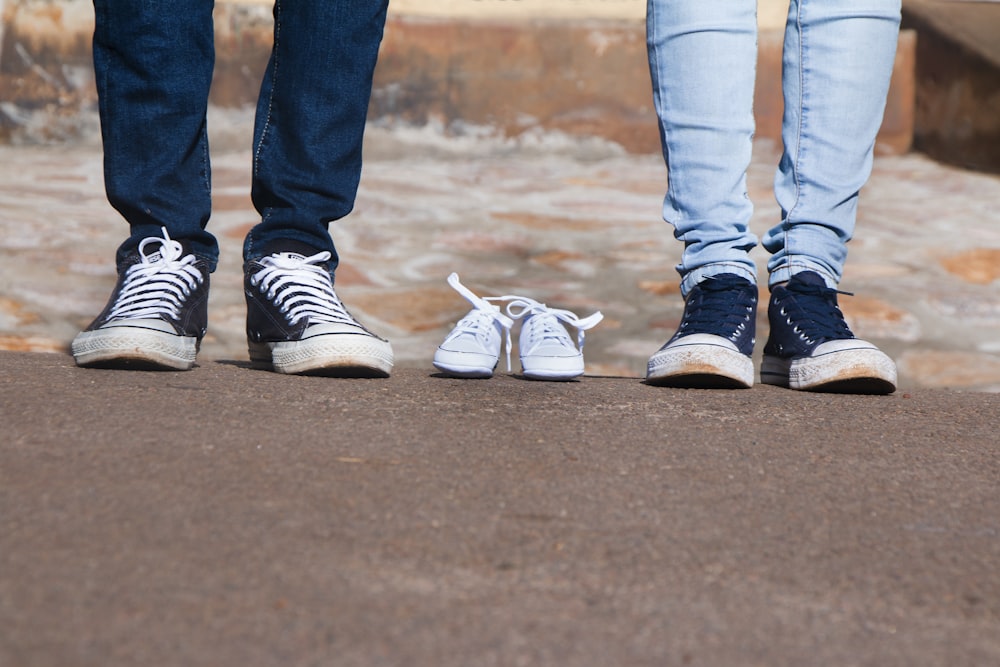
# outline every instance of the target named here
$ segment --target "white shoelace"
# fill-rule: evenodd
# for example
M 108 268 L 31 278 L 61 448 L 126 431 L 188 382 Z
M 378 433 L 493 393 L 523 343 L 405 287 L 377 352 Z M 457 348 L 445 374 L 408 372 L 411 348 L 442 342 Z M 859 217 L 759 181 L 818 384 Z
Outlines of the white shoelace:
M 573 344 L 566 329 L 560 322 L 568 324 L 577 329 L 576 349 L 582 354 L 585 338 L 585 331 L 595 327 L 604 317 L 600 311 L 582 319 L 569 310 L 550 308 L 542 303 L 526 297 L 511 296 L 498 298 L 504 300 L 510 300 L 506 307 L 507 314 L 513 319 L 526 319 L 526 325 L 530 321 L 531 325 L 522 328 L 520 346 L 523 355 L 525 350 L 529 353 L 546 340 L 552 340 L 561 345 L 572 348 Z
M 481 298 L 460 283 L 458 274 L 453 272 L 447 279 L 448 284 L 473 305 L 473 309 L 457 323 L 446 339 L 445 343 L 461 336 L 474 336 L 486 348 L 487 338 L 495 323 L 499 323 L 504 331 L 505 335 L 505 347 L 508 373 L 511 369 L 511 354 L 512 344 L 510 330 L 513 325 L 513 319 L 503 314 L 499 307 L 489 302 L 503 299 L 494 297 Z
M 328 323 L 358 325 L 335 293 L 330 275 L 322 264 L 331 258 L 331 252 L 324 251 L 308 257 L 292 253 L 277 253 L 263 258 L 258 262 L 264 267 L 250 278 L 251 285 L 260 288 L 288 319 L 289 324 L 293 325 L 307 317 L 310 323 Z
M 195 265 L 197 260 L 193 254 L 183 255 L 183 246 L 169 237 L 166 228 L 162 228 L 163 238 L 149 237 L 142 240 L 138 247 L 140 262 L 127 269 L 123 286 L 107 320 L 157 318 L 164 315 L 174 319 L 178 318 L 184 299 L 205 279 L 202 273 Z M 147 254 L 147 246 L 153 243 L 161 244 L 158 251 Z

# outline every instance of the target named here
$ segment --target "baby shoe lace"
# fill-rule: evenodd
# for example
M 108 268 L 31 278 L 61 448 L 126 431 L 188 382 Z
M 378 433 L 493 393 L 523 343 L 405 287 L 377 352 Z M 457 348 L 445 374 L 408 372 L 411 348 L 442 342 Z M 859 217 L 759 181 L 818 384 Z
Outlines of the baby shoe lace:
M 510 330 L 513 325 L 513 320 L 501 312 L 500 308 L 489 302 L 503 299 L 494 297 L 479 297 L 461 283 L 458 274 L 453 272 L 449 276 L 447 280 L 448 284 L 473 305 L 473 309 L 458 322 L 446 339 L 445 343 L 463 336 L 473 336 L 486 348 L 488 342 L 487 338 L 495 323 L 499 323 L 505 334 L 505 347 L 508 373 L 511 369 L 511 354 L 512 344 Z
M 331 277 L 324 264 L 332 257 L 330 252 L 324 251 L 307 257 L 292 253 L 277 253 L 263 258 L 258 262 L 264 267 L 251 276 L 250 283 L 261 290 L 280 310 L 292 326 L 306 317 L 310 323 L 357 324 L 335 293 Z
M 142 240 L 138 247 L 140 261 L 127 269 L 122 288 L 107 320 L 160 318 L 165 316 L 172 319 L 178 319 L 185 298 L 204 280 L 203 274 L 195 265 L 197 260 L 193 254 L 183 255 L 183 246 L 169 237 L 166 228 L 162 228 L 163 238 L 149 237 Z M 147 252 L 147 247 L 156 242 L 160 246 L 157 252 Z
M 513 320 L 530 318 L 532 325 L 522 329 L 521 349 L 529 352 L 547 340 L 552 340 L 563 346 L 573 347 L 574 343 L 569 337 L 567 330 L 561 323 L 569 324 L 577 329 L 577 339 L 575 347 L 582 353 L 585 339 L 585 331 L 597 325 L 603 318 L 603 314 L 599 311 L 581 320 L 575 313 L 567 310 L 551 308 L 544 304 L 526 297 L 512 296 L 498 297 L 498 300 L 510 300 L 505 309 Z

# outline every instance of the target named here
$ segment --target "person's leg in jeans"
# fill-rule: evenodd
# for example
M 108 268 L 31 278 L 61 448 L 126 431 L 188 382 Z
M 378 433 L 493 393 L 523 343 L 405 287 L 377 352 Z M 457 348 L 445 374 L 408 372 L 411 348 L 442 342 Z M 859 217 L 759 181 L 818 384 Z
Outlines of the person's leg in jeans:
M 244 247 L 248 315 L 247 328 L 250 357 L 256 365 L 286 373 L 318 373 L 336 375 L 387 375 L 393 364 L 390 344 L 364 328 L 347 311 L 333 290 L 333 276 L 339 259 L 327 227 L 348 214 L 353 207 L 361 173 L 362 142 L 377 56 L 386 18 L 387 0 L 306 2 L 275 1 L 274 45 L 258 101 L 254 141 L 252 198 L 262 221 L 249 232 Z
M 647 19 L 649 61 L 664 156 L 668 170 L 668 186 L 662 214 L 684 246 L 680 265 L 681 291 L 686 299 L 685 313 L 675 335 L 649 361 L 647 379 L 651 383 L 682 386 L 750 387 L 754 373 L 750 356 L 753 349 L 757 291 L 755 266 L 748 253 L 758 242 L 748 228 L 753 209 L 746 189 L 746 172 L 750 162 L 754 129 L 753 106 L 757 45 L 756 0 L 648 0 Z
M 210 214 L 210 172 L 205 115 L 214 62 L 212 0 L 185 0 L 134 2 L 127 0 L 95 0 L 95 26 L 93 54 L 104 150 L 107 197 L 130 225 L 130 234 L 117 253 L 119 281 L 105 310 L 73 343 L 73 354 L 80 365 L 136 366 L 181 369 L 191 368 L 207 323 L 208 274 L 215 266 L 219 252 L 215 238 L 205 230 Z
M 782 211 L 782 221 L 767 232 L 762 244 L 772 254 L 768 265 L 772 295 L 769 311 L 771 327 L 761 374 L 762 381 L 802 389 L 886 392 L 893 389 L 897 378 L 894 363 L 871 344 L 854 338 L 838 309 L 835 289 L 842 277 L 848 242 L 854 233 L 859 191 L 870 176 L 876 137 L 881 123 L 896 51 L 900 12 L 900 0 L 847 0 L 833 3 L 820 0 L 792 0 L 786 28 L 783 65 L 784 114 L 782 135 L 784 150 L 775 178 L 775 194 Z

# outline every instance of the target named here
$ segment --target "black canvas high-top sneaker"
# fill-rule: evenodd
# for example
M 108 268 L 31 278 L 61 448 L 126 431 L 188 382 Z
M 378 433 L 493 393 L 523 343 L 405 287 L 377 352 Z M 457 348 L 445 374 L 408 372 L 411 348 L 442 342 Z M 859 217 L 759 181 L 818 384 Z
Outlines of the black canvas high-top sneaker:
M 76 336 L 71 345 L 72 353 L 78 365 L 123 368 L 185 370 L 192 368 L 207 327 L 207 309 L 209 286 L 208 263 L 188 253 L 182 243 L 171 239 L 164 228 L 162 237 L 148 237 L 139 244 L 137 252 L 130 257 L 104 310 L 85 330 Z
M 281 373 L 298 374 L 318 374 L 334 376 L 389 377 L 393 363 L 393 352 L 389 342 L 366 329 L 349 313 L 335 292 L 328 262 L 332 254 L 326 251 L 311 254 L 304 248 L 295 246 L 294 250 L 280 251 L 246 263 L 244 284 L 247 307 L 247 332 L 249 355 L 254 365 Z

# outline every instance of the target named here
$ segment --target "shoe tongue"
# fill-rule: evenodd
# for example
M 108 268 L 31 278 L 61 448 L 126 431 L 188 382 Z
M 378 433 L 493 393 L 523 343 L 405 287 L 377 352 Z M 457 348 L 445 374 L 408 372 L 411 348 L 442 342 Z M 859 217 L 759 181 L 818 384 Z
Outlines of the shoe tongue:
M 744 287 L 750 283 L 744 278 L 735 274 L 721 274 L 709 278 L 701 282 L 699 286 L 708 291 L 712 291 L 727 292 L 736 287 Z
M 264 255 L 278 254 L 286 256 L 293 259 L 302 259 L 320 252 L 321 251 L 303 242 L 294 240 L 279 239 L 266 244 L 264 248 Z
M 171 261 L 184 257 L 189 251 L 185 244 L 172 240 L 157 239 L 153 240 L 138 251 L 139 260 L 148 263 L 155 263 Z
M 826 287 L 826 281 L 817 273 L 810 271 L 806 271 L 795 274 L 790 280 L 790 284 L 795 283 L 819 287 Z
M 156 250 L 152 252 L 148 252 L 144 253 L 145 261 L 148 263 L 155 263 L 165 261 L 164 252 L 164 244 L 161 243 L 156 246 Z

